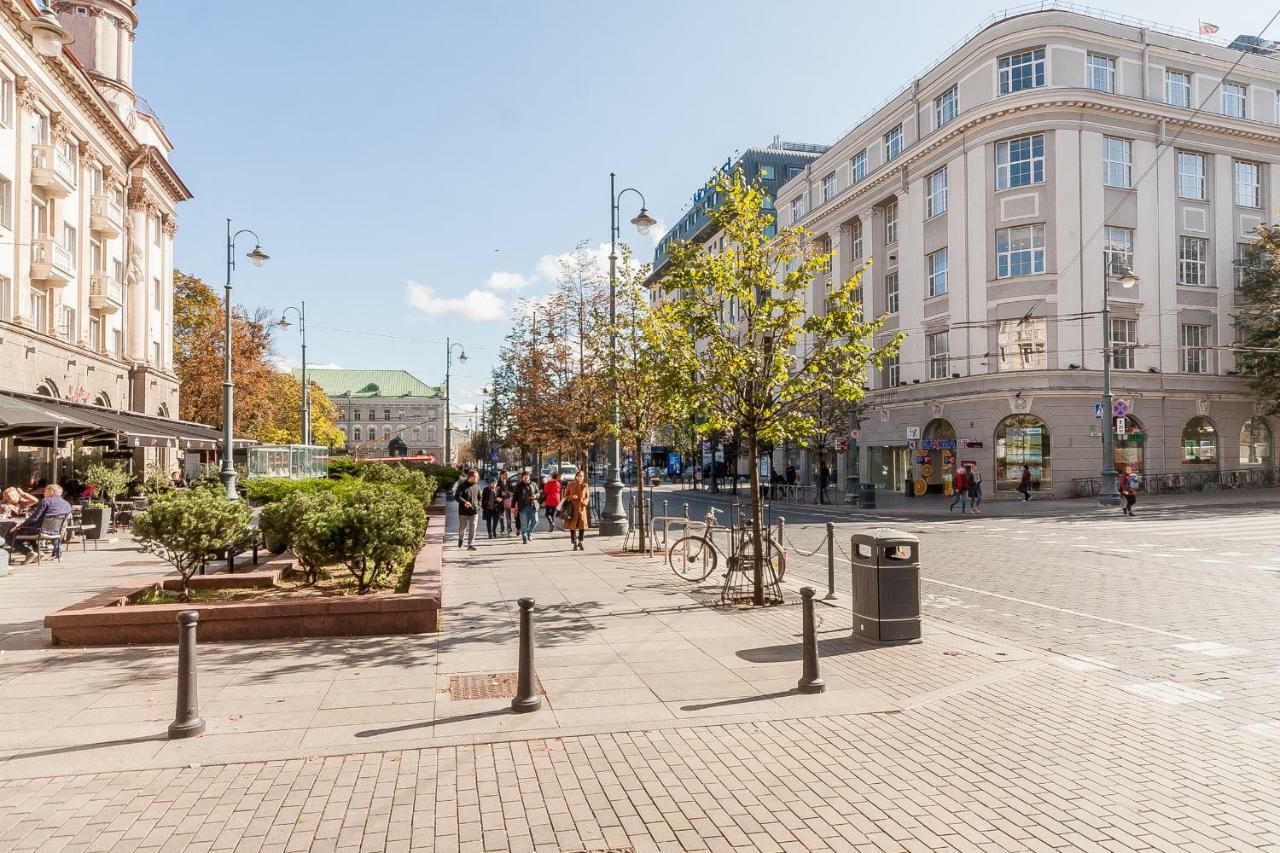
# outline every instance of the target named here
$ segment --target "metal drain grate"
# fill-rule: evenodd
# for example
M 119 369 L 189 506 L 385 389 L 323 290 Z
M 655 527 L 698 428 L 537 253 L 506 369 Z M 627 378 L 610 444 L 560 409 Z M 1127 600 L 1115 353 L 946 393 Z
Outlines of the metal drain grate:
M 448 692 L 451 700 L 509 699 L 516 695 L 518 672 L 502 672 L 470 675 L 456 675 L 450 676 Z M 545 695 L 545 690 L 539 680 L 535 677 L 537 693 Z

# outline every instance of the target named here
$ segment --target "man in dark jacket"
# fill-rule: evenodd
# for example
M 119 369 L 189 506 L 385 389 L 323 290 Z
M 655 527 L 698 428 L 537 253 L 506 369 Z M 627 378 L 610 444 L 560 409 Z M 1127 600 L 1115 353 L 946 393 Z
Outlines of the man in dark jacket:
M 462 547 L 465 532 L 468 550 L 476 550 L 474 543 L 476 529 L 478 509 L 481 503 L 481 489 L 478 483 L 478 473 L 472 469 L 467 475 L 465 479 L 460 481 L 454 492 L 454 498 L 458 505 L 458 548 Z
M 24 563 L 38 563 L 41 558 L 38 548 L 33 551 L 28 541 L 15 539 L 20 535 L 26 535 L 39 532 L 45 519 L 62 518 L 71 515 L 72 507 L 62 496 L 63 488 L 53 483 L 44 488 L 44 496 L 19 526 L 6 535 L 6 544 L 24 557 Z

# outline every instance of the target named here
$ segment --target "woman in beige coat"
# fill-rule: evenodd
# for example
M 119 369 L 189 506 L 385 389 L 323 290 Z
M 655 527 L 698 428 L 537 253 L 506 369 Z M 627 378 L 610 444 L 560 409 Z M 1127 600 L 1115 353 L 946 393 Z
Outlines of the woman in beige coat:
M 574 550 L 585 550 L 583 541 L 588 522 L 589 488 L 583 472 L 579 469 L 574 479 L 566 488 L 562 501 L 567 507 L 563 526 L 570 534 L 571 543 Z

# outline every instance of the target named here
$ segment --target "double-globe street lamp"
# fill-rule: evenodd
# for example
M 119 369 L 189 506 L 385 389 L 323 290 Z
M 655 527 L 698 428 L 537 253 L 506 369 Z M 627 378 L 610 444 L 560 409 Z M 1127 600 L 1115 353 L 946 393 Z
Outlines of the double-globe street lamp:
M 1102 315 L 1103 331 L 1103 428 L 1101 481 L 1098 504 L 1103 507 L 1117 507 L 1123 502 L 1117 487 L 1117 472 L 1115 463 L 1113 438 L 1114 426 L 1114 403 L 1110 378 L 1113 355 L 1110 321 L 1110 287 L 1113 276 L 1124 289 L 1132 288 L 1138 280 L 1126 259 L 1117 254 L 1104 250 L 1104 297 Z
M 301 445 L 311 445 L 311 423 L 310 392 L 307 374 L 307 354 L 305 315 L 305 300 L 301 300 L 300 306 L 290 306 L 285 308 L 276 327 L 282 331 L 286 331 L 291 325 L 287 318 L 288 311 L 293 310 L 298 314 L 300 328 L 302 357 L 301 368 L 301 376 L 302 394 L 300 427 Z
M 450 338 L 446 338 L 446 345 L 445 408 L 445 458 L 443 464 L 447 466 L 452 466 L 451 419 L 450 415 L 451 399 L 451 371 L 453 347 L 459 348 L 459 362 L 464 363 L 468 360 L 464 346 L 459 342 L 452 342 Z
M 605 503 L 600 524 L 600 534 L 606 536 L 626 535 L 628 524 L 622 501 L 623 484 L 620 479 L 621 463 L 620 408 L 616 385 L 612 390 L 611 414 L 612 434 L 609 445 L 609 465 L 605 491 Z M 630 187 L 615 192 L 616 174 L 610 172 L 610 196 L 609 314 L 610 328 L 609 344 L 611 368 L 616 366 L 616 338 L 614 331 L 616 320 L 616 243 L 620 236 L 620 199 L 629 191 L 640 197 L 641 207 L 639 213 L 630 221 L 641 235 L 646 235 L 657 221 L 647 213 L 645 198 L 640 191 Z M 642 471 L 641 460 L 636 459 L 637 475 Z
M 224 373 L 223 428 L 223 448 L 220 478 L 229 500 L 237 500 L 236 475 L 233 462 L 233 417 L 234 413 L 232 367 L 232 292 L 231 275 L 235 267 L 235 242 L 241 235 L 248 234 L 254 238 L 254 248 L 245 255 L 258 268 L 270 258 L 260 246 L 260 239 L 255 232 L 245 229 L 232 233 L 231 219 L 227 218 L 227 262 L 225 292 Z

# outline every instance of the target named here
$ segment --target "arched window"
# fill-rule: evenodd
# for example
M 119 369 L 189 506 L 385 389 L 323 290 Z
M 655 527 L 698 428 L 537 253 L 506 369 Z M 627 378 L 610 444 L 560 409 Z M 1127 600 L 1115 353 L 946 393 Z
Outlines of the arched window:
M 429 445 L 433 445 L 437 442 L 436 431 L 436 427 L 433 425 L 427 425 L 425 428 L 425 443 Z
M 1016 489 L 1021 479 L 1024 464 L 1030 469 L 1032 490 L 1048 490 L 1051 486 L 1051 452 L 1049 428 L 1043 420 L 1033 415 L 1019 414 L 1008 416 L 1000 422 L 995 431 L 995 448 L 997 489 Z
M 376 421 L 376 410 L 371 407 L 368 411 L 368 421 Z
M 106 408 L 111 408 L 111 405 L 109 397 L 105 392 L 98 393 L 92 403 L 96 406 Z
M 36 387 L 35 395 L 48 397 L 59 400 L 60 396 L 57 386 L 51 379 L 46 379 Z
M 383 426 L 383 439 L 389 439 L 391 435 L 391 428 L 388 426 Z
M 361 415 L 359 410 L 354 410 L 352 414 L 353 414 L 353 421 L 358 422 L 361 420 Z
M 159 407 L 157 412 L 158 416 L 165 418 L 170 418 L 169 411 L 167 405 L 162 403 Z
M 1204 417 L 1194 417 L 1187 422 L 1182 432 L 1182 466 L 1192 466 L 1217 468 L 1219 459 L 1216 429 L 1210 420 Z
M 362 432 L 360 427 L 356 426 L 353 431 L 354 441 L 359 443 L 361 440 Z
M 944 491 L 946 481 L 953 476 L 954 471 L 956 444 L 956 434 L 953 426 L 947 419 L 936 418 L 927 424 L 922 432 L 922 443 L 920 455 L 927 458 L 927 472 L 923 465 L 918 473 L 927 483 L 932 491 Z
M 1241 430 L 1239 460 L 1242 466 L 1271 468 L 1273 463 L 1273 439 L 1271 431 L 1266 421 L 1258 416 L 1245 421 Z

